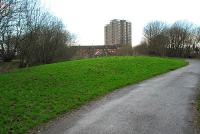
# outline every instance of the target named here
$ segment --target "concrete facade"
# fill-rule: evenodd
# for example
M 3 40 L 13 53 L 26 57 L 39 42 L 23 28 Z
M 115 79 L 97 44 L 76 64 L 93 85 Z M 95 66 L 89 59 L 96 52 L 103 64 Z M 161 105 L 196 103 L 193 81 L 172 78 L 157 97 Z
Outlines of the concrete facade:
M 104 31 L 105 45 L 132 45 L 132 35 L 131 30 L 132 32 L 131 24 L 132 23 L 125 20 L 121 20 L 115 19 L 113 20 L 111 20 L 110 23 L 105 26 Z

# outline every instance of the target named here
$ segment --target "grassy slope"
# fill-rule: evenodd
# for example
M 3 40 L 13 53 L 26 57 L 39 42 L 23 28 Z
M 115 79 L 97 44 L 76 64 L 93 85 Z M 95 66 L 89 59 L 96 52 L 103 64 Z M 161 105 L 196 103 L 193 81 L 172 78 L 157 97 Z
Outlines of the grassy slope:
M 199 129 L 200 132 L 200 92 L 198 92 L 197 97 L 196 107 L 197 111 L 197 125 Z M 199 89 L 200 91 L 200 86 Z
M 3 134 L 8 132 L 15 133 L 23 133 L 34 126 L 55 117 L 60 114 L 70 111 L 70 110 L 78 107 L 86 102 L 95 98 L 95 97 L 103 95 L 117 88 L 130 84 L 138 82 L 162 73 L 178 68 L 187 64 L 185 61 L 181 60 L 146 57 L 110 57 L 108 58 L 103 58 L 79 60 L 46 65 L 39 66 L 8 73 L 0 74 L 0 133 Z

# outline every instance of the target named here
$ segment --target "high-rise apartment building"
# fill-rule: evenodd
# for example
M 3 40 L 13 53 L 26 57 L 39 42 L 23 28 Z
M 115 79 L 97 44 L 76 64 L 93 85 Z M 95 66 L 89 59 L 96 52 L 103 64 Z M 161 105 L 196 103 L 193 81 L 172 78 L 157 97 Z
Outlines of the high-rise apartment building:
M 132 45 L 131 26 L 131 22 L 125 21 L 127 20 L 121 20 L 115 19 L 110 21 L 110 24 L 107 24 L 105 27 L 104 32 L 105 36 L 104 34 L 105 40 L 105 45 Z

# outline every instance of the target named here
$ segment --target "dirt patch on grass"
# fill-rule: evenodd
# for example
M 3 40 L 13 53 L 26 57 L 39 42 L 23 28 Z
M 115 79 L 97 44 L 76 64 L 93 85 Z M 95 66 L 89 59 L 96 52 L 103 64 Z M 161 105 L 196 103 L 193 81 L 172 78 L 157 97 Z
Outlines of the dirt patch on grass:
M 19 69 L 19 61 L 15 60 L 11 62 L 0 62 L 0 73 L 3 73 L 12 71 L 17 69 L 18 67 Z

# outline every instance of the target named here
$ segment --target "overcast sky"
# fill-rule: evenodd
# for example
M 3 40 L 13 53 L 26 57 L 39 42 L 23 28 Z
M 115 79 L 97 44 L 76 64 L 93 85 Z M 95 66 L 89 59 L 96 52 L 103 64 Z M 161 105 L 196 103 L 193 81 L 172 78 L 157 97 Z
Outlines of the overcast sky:
M 200 0 L 42 0 L 42 4 L 47 8 L 55 15 L 62 19 L 68 30 L 76 35 L 78 41 L 80 45 L 104 45 L 104 28 L 105 24 L 109 23 L 110 20 L 115 19 L 125 19 L 132 22 L 132 32 L 133 46 L 138 44 L 143 36 L 142 37 L 143 28 L 147 23 L 153 20 L 160 20 L 168 23 L 172 23 L 177 20 L 188 20 L 195 23 L 200 25 Z

